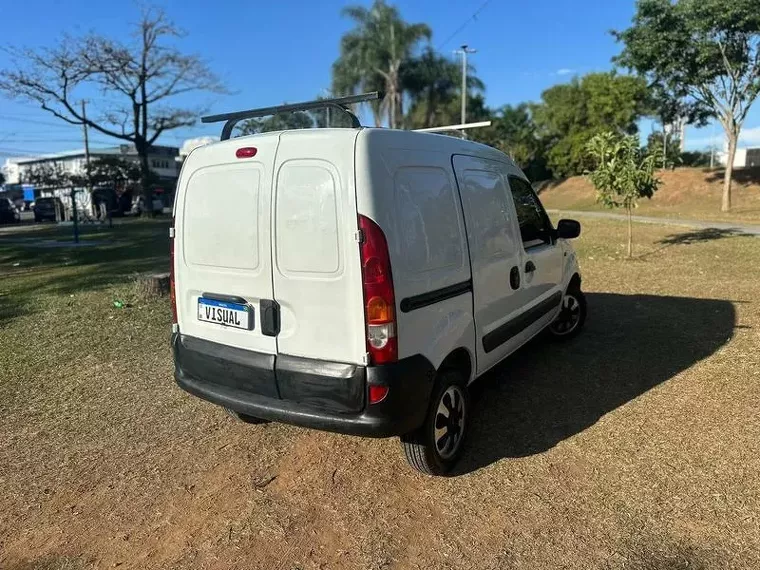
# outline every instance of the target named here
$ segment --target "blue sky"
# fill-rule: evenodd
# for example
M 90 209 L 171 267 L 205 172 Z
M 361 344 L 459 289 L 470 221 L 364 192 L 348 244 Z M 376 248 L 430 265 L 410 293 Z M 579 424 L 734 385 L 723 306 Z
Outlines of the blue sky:
M 427 22 L 433 30 L 432 46 L 447 54 L 465 42 L 478 51 L 470 58 L 487 87 L 486 96 L 489 107 L 540 99 L 541 91 L 553 84 L 570 80 L 573 75 L 611 69 L 610 58 L 620 50 L 607 31 L 627 27 L 634 12 L 634 0 L 532 0 L 527 2 L 508 0 L 474 0 L 398 0 L 394 2 L 408 22 Z M 342 6 L 357 2 L 289 0 L 270 2 L 231 0 L 186 0 L 182 2 L 158 1 L 154 4 L 164 7 L 170 16 L 188 35 L 177 43 L 185 51 L 202 55 L 234 94 L 194 96 L 192 103 L 205 105 L 211 113 L 311 99 L 330 86 L 330 66 L 337 57 L 340 35 L 350 28 L 350 22 L 340 15 Z M 3 9 L 3 45 L 38 47 L 48 45 L 64 33 L 75 35 L 92 31 L 127 40 L 140 5 L 132 1 L 76 0 L 72 2 L 37 0 L 32 11 L 24 2 L 5 2 Z M 80 148 L 81 128 L 66 125 L 30 104 L 13 102 L 0 98 L 0 160 L 13 156 Z M 205 135 L 218 135 L 218 125 L 201 125 L 162 136 L 160 143 L 178 145 L 186 138 Z M 719 127 L 687 131 L 688 148 L 704 148 L 715 135 L 721 141 Z M 745 124 L 745 142 L 760 142 L 760 114 L 760 108 L 755 108 Z M 91 133 L 93 147 L 119 144 L 101 134 Z M 10 58 L 0 50 L 0 69 L 7 66 Z M 652 127 L 647 121 L 641 128 L 648 132 Z M 477 19 L 469 19 L 481 7 Z

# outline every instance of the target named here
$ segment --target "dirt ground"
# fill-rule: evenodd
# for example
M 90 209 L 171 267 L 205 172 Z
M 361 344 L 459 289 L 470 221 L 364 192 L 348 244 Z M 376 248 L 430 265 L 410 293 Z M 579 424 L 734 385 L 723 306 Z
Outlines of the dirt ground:
M 760 222 L 760 168 L 735 170 L 732 192 L 732 211 L 727 214 L 720 211 L 723 177 L 723 171 L 697 168 L 679 168 L 657 173 L 663 183 L 652 199 L 641 199 L 636 214 L 650 216 L 659 216 L 701 220 Z M 562 210 L 608 210 L 596 203 L 595 190 L 585 177 L 578 176 L 541 185 L 540 198 L 547 208 Z
M 452 478 L 429 478 L 416 473 L 406 466 L 397 440 L 368 440 L 273 424 L 253 426 L 234 421 L 220 409 L 182 392 L 173 382 L 166 299 L 143 301 L 133 295 L 127 251 L 141 268 L 167 262 L 162 251 L 165 225 L 141 227 L 138 248 L 127 233 L 99 258 L 88 250 L 50 252 L 38 259 L 16 244 L 0 242 L 0 566 L 9 570 L 80 570 L 92 568 L 254 569 L 561 568 L 658 569 L 759 568 L 760 559 L 760 239 L 645 225 L 635 226 L 637 260 L 623 261 L 625 226 L 613 221 L 586 222 L 578 246 L 590 310 L 587 331 L 567 344 L 532 343 L 474 386 L 474 417 L 465 458 Z M 113 299 L 124 300 L 128 307 L 115 309 Z M 146 245 L 155 229 L 156 247 Z

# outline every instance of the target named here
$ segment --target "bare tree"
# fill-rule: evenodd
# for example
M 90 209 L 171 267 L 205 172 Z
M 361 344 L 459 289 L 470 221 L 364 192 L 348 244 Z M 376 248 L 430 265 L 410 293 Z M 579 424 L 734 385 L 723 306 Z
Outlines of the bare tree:
M 148 9 L 143 12 L 130 44 L 95 34 L 78 38 L 64 37 L 55 47 L 38 49 L 18 48 L 10 50 L 15 68 L 0 71 L 0 90 L 12 97 L 32 101 L 62 120 L 75 125 L 85 124 L 101 133 L 133 144 L 139 157 L 142 193 L 149 198 L 151 174 L 148 159 L 149 149 L 165 131 L 193 125 L 203 110 L 171 106 L 168 100 L 178 95 L 199 91 L 225 93 L 224 88 L 203 60 L 195 55 L 186 55 L 166 42 L 184 35 L 160 10 Z M 101 95 L 92 102 L 87 116 L 79 103 L 84 93 L 91 94 L 94 87 Z

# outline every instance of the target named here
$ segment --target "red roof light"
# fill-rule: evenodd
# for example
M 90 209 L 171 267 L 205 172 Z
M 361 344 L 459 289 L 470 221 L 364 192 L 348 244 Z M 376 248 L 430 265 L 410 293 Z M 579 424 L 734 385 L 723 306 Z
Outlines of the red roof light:
M 236 150 L 236 158 L 249 158 L 254 157 L 257 153 L 257 148 L 253 147 L 242 147 Z

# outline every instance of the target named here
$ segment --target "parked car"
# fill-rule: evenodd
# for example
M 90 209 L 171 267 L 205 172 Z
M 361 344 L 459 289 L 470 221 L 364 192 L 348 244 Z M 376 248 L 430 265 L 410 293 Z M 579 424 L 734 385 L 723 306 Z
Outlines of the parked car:
M 324 430 L 371 437 L 400 436 L 408 463 L 426 474 L 444 474 L 458 461 L 472 416 L 467 386 L 543 330 L 558 340 L 575 336 L 584 324 L 586 309 L 577 259 L 569 240 L 580 235 L 580 223 L 561 219 L 555 229 L 525 175 L 507 155 L 484 145 L 447 136 L 386 129 L 348 128 L 287 131 L 224 140 L 195 149 L 184 162 L 175 199 L 172 253 L 173 344 L 176 382 L 186 391 L 227 408 L 244 421 L 272 420 Z
M 34 204 L 34 216 L 35 222 L 39 222 L 47 220 L 52 221 L 59 221 L 63 219 L 64 215 L 64 205 L 60 198 L 56 197 L 43 197 L 37 199 Z
M 17 223 L 21 221 L 20 213 L 13 202 L 8 198 L 0 198 L 0 223 L 4 224 L 11 223 Z

